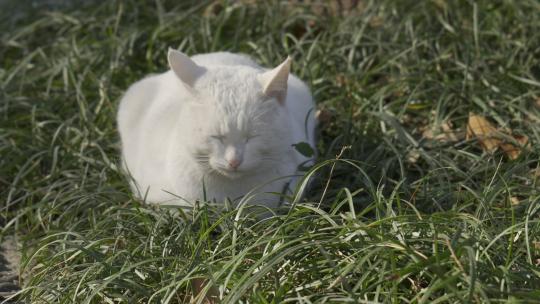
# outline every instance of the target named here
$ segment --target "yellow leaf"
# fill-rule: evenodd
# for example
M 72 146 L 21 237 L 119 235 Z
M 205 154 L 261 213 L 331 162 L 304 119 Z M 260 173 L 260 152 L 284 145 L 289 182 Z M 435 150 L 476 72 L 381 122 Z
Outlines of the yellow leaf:
M 515 205 L 519 205 L 520 202 L 518 198 L 514 196 L 510 197 L 510 200 L 511 204 L 515 206 Z
M 442 142 L 456 142 L 463 138 L 463 133 L 455 131 L 452 127 L 451 122 L 443 121 L 437 128 L 436 126 L 429 128 L 425 129 L 422 134 L 423 138 L 429 139 L 430 140 L 434 140 Z
M 468 120 L 466 137 L 468 140 L 473 139 L 477 139 L 485 151 L 489 153 L 493 153 L 499 146 L 501 142 L 498 135 L 499 133 L 491 123 L 482 116 L 473 114 L 471 113 Z
M 514 160 L 518 158 L 524 148 L 526 148 L 529 146 L 528 137 L 519 135 L 514 135 L 513 137 L 518 145 L 517 145 L 513 143 L 501 143 L 500 146 L 501 148 L 510 159 Z
M 420 154 L 418 151 L 419 150 L 411 150 L 407 155 L 406 159 L 408 163 L 415 164 L 419 159 L 421 155 Z

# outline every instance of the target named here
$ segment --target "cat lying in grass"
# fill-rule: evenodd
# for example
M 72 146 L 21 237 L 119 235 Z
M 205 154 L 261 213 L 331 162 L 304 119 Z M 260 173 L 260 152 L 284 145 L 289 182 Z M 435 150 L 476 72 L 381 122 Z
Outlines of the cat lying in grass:
M 122 146 L 122 155 L 124 167 L 132 177 L 132 188 L 136 195 L 148 202 L 188 206 L 197 200 L 215 200 L 222 203 L 225 199 L 236 200 L 256 188 L 251 203 L 275 207 L 279 201 L 279 195 L 290 181 L 289 189 L 294 189 L 295 183 L 291 176 L 296 175 L 298 166 L 310 160 L 296 151 L 293 145 L 304 141 L 314 148 L 314 104 L 308 87 L 301 81 L 289 73 L 291 61 L 289 57 L 276 68 L 269 70 L 261 67 L 246 56 L 223 52 L 197 55 L 190 58 L 179 51 L 169 50 L 168 57 L 170 71 L 143 79 L 130 86 L 121 100 L 117 117 Z

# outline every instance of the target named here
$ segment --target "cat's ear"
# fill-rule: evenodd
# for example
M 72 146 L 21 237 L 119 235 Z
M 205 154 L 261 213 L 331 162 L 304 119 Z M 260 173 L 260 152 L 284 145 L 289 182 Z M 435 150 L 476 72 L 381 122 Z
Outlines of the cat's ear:
M 259 75 L 259 80 L 263 88 L 263 94 L 269 97 L 275 97 L 280 104 L 284 104 L 286 99 L 287 91 L 287 87 L 288 77 L 290 72 L 291 58 L 287 56 L 287 59 L 275 68 Z
M 181 52 L 169 48 L 168 53 L 168 62 L 171 69 L 175 74 L 187 87 L 191 89 L 197 78 L 204 74 L 206 70 L 205 68 L 198 65 L 192 60 L 187 56 Z

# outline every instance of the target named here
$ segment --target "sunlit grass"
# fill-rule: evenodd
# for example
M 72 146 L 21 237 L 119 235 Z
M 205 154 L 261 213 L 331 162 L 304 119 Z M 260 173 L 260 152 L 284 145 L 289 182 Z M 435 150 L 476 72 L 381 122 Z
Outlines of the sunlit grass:
M 117 1 L 28 6 L 30 1 L 12 1 L 1 4 L 11 9 L 1 9 L 0 128 L 0 179 L 2 236 L 16 232 L 23 240 L 23 289 L 17 297 L 29 303 L 182 303 L 200 299 L 213 287 L 223 303 L 342 303 L 495 303 L 502 302 L 537 303 L 540 298 L 540 18 L 540 4 L 532 0 L 519 1 L 361 1 L 358 8 L 342 14 L 318 9 L 312 5 L 247 4 L 240 0 L 221 5 L 195 1 Z M 130 84 L 148 74 L 166 71 L 166 48 L 176 47 L 190 54 L 224 50 L 247 53 L 264 65 L 273 66 L 288 55 L 294 59 L 293 72 L 310 84 L 319 108 L 326 115 L 319 132 L 319 161 L 312 186 L 304 200 L 297 201 L 292 208 L 278 211 L 279 216 L 260 220 L 254 207 L 220 209 L 203 203 L 190 213 L 146 205 L 131 196 L 126 177 L 119 170 L 119 143 L 114 117 L 120 96 Z M 500 128 L 529 137 L 530 147 L 512 161 L 501 150 L 488 155 L 475 140 L 464 137 L 468 113 L 484 115 Z M 453 140 L 436 139 L 443 125 L 450 126 L 457 138 Z M 200 277 L 208 282 L 202 292 L 193 292 L 192 280 Z

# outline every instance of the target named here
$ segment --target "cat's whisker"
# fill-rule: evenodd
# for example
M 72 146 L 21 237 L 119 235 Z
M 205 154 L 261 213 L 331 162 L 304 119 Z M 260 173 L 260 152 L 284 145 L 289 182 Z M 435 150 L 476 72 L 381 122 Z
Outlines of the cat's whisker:
M 209 174 L 219 175 L 220 176 L 224 176 L 224 174 L 218 170 L 215 169 L 210 166 L 209 166 L 207 171 L 205 171 Z
M 193 156 L 195 157 L 194 158 L 197 163 L 204 165 L 208 165 L 210 158 L 208 154 L 198 154 Z

